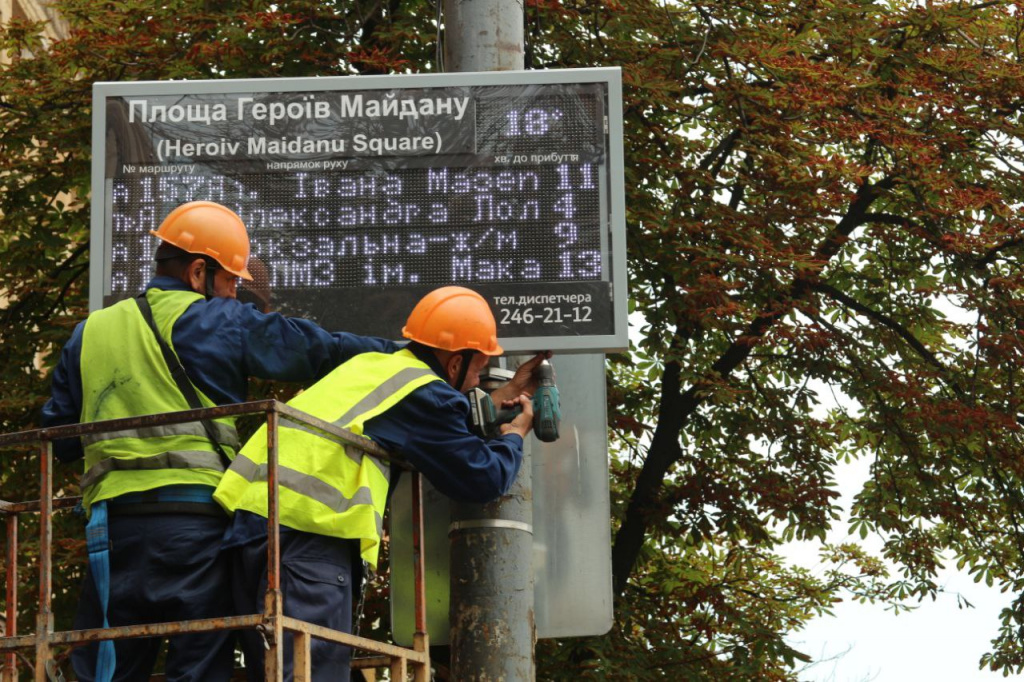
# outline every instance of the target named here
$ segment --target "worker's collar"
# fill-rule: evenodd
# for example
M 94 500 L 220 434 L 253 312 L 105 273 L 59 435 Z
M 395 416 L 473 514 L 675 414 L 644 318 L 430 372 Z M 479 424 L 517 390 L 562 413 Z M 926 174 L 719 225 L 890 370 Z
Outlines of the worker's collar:
M 447 381 L 447 376 L 443 366 L 440 361 L 436 356 L 431 348 L 416 344 L 410 344 L 407 348 L 418 359 L 426 364 L 439 376 Z
M 145 287 L 146 291 L 153 288 L 168 291 L 192 291 L 188 284 L 179 279 L 165 275 L 155 275 Z

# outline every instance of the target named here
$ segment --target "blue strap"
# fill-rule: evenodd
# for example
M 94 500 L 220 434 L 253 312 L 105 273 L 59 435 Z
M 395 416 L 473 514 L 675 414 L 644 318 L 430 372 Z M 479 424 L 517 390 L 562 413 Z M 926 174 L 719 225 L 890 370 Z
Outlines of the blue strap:
M 215 489 L 211 486 L 199 484 L 181 484 L 179 485 L 168 486 L 139 493 L 127 493 L 113 498 L 109 501 L 114 505 L 127 504 L 152 503 L 173 503 L 177 502 L 200 503 L 213 503 L 213 493 Z
M 107 504 L 105 500 L 91 504 L 89 521 L 86 527 L 86 537 L 90 566 L 97 591 L 103 616 L 103 628 L 110 627 L 107 616 L 110 588 L 110 560 Z M 116 657 L 113 640 L 107 640 L 99 642 L 99 652 L 96 665 L 95 682 L 111 682 L 116 665 Z

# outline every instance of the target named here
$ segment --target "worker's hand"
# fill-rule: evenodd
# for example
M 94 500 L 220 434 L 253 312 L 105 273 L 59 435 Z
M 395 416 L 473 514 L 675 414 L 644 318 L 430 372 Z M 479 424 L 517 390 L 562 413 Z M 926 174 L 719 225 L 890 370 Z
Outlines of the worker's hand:
M 501 434 L 515 433 L 525 439 L 532 429 L 533 423 L 533 409 L 532 400 L 529 396 L 522 394 L 511 400 L 502 401 L 502 408 L 513 408 L 518 405 L 522 408 L 522 412 L 518 415 L 511 422 L 501 425 L 500 430 Z
M 538 367 L 544 360 L 552 357 L 552 351 L 542 351 L 528 361 L 517 368 L 511 380 L 491 393 L 492 398 L 496 404 L 513 399 L 522 394 L 533 396 L 538 386 L 538 380 L 535 374 Z

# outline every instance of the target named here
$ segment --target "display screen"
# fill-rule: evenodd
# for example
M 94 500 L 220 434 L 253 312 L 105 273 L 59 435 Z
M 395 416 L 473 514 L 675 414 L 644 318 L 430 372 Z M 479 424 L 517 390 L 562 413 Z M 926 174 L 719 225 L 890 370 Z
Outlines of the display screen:
M 480 291 L 492 306 L 502 340 L 527 337 L 606 336 L 617 333 L 613 315 L 607 83 L 562 83 L 403 89 L 161 94 L 157 91 L 105 98 L 105 264 L 103 305 L 137 294 L 151 277 L 157 239 L 150 234 L 171 210 L 187 201 L 212 200 L 235 210 L 247 226 L 251 242 L 250 270 L 255 281 L 241 283 L 239 297 L 267 310 L 310 317 L 326 327 L 395 338 L 416 299 L 431 289 L 453 283 Z

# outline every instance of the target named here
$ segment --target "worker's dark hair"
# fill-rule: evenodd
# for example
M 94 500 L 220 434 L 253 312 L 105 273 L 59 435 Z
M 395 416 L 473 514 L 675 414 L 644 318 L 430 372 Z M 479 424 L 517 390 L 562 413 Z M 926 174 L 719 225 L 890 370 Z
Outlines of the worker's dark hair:
M 430 353 L 436 350 L 438 350 L 424 344 L 414 341 L 410 341 L 405 345 L 405 349 L 410 351 L 418 355 L 425 353 Z
M 192 253 L 166 242 L 161 242 L 153 256 L 156 263 L 155 271 L 157 275 L 168 276 L 183 280 L 188 265 L 198 258 L 202 258 L 206 261 L 208 268 L 214 269 L 222 267 L 215 260 L 205 255 Z
M 408 341 L 405 346 L 406 349 L 418 354 L 425 352 L 429 353 L 434 352 L 446 352 L 454 355 L 458 354 L 462 354 L 471 360 L 478 351 L 471 349 L 464 349 L 456 351 L 449 351 L 431 346 L 427 344 L 416 341 Z
M 406 345 L 406 349 L 418 355 L 425 351 L 428 353 L 435 353 L 440 352 L 455 355 L 459 355 L 463 358 L 459 376 L 457 378 L 454 387 L 458 390 L 463 383 L 468 373 L 470 364 L 474 357 L 479 351 L 471 349 L 463 349 L 455 351 L 448 351 L 444 349 L 439 349 L 417 341 L 411 341 Z

